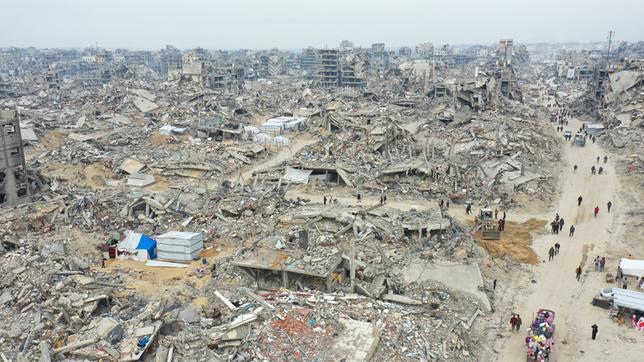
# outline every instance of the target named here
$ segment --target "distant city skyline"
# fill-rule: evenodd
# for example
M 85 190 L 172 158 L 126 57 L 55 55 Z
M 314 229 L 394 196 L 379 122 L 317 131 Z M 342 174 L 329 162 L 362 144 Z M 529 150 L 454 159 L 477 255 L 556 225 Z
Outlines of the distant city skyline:
M 644 24 L 640 18 L 644 11 L 644 1 L 631 0 L 587 1 L 582 0 L 526 2 L 511 0 L 497 0 L 462 2 L 440 2 L 429 0 L 400 0 L 395 2 L 380 0 L 353 2 L 335 0 L 317 1 L 277 0 L 273 1 L 241 0 L 220 4 L 216 1 L 188 0 L 180 2 L 164 0 L 102 0 L 92 1 L 70 0 L 6 0 L 0 13 L 0 47 L 81 48 L 96 45 L 108 49 L 124 48 L 140 50 L 157 50 L 171 44 L 181 49 L 201 47 L 210 50 L 255 49 L 291 49 L 337 47 L 342 40 L 351 40 L 356 46 L 367 47 L 374 43 L 385 43 L 388 49 L 428 42 L 440 45 L 445 43 L 459 45 L 475 44 L 492 45 L 502 38 L 512 38 L 518 43 L 559 43 L 604 41 L 609 30 L 615 30 L 615 41 L 639 41 L 644 35 Z

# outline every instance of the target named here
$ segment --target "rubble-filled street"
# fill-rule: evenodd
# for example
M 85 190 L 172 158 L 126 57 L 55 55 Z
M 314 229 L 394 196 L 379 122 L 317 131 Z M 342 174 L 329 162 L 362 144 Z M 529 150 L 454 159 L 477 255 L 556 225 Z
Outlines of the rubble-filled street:
M 610 31 L 608 41 L 567 44 L 525 43 L 504 38 L 491 45 L 435 45 L 428 43 L 392 48 L 380 42 L 364 48 L 344 39 L 338 46 L 261 50 L 214 50 L 168 46 L 156 51 L 94 46 L 82 48 L 11 47 L 0 38 L 0 305 L 0 361 L 526 361 L 642 361 L 644 337 L 644 243 L 644 42 L 616 41 Z

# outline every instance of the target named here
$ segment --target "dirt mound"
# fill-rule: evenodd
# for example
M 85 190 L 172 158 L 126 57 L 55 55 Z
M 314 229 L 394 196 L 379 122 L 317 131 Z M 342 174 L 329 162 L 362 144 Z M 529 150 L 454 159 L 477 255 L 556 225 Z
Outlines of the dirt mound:
M 101 163 L 95 163 L 88 165 L 57 162 L 55 163 L 50 163 L 45 166 L 42 172 L 44 176 L 57 179 L 61 181 L 73 183 L 77 185 L 98 189 L 106 187 L 106 181 L 113 178 L 113 174 L 111 170 Z
M 501 233 L 500 240 L 482 240 L 480 233 L 475 233 L 474 238 L 478 244 L 484 248 L 492 257 L 507 257 L 519 262 L 531 264 L 538 264 L 538 258 L 531 246 L 533 242 L 533 238 L 532 234 L 545 226 L 547 221 L 532 218 L 523 223 L 519 223 L 507 221 L 505 231 Z

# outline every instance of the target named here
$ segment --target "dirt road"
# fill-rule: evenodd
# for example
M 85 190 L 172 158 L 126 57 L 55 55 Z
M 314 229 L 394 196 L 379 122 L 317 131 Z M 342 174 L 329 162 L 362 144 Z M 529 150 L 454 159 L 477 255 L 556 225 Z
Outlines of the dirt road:
M 338 199 L 339 204 L 352 206 L 361 205 L 367 207 L 379 204 L 380 200 L 379 195 L 371 195 L 361 194 L 361 202 L 358 203 L 353 191 L 348 188 L 336 188 L 331 192 L 326 195 Z M 389 194 L 386 206 L 403 211 L 408 211 L 412 209 L 422 211 L 438 207 L 437 202 L 433 201 L 428 201 L 423 199 L 405 200 L 395 199 Z M 293 200 L 299 198 L 308 199 L 315 203 L 322 203 L 324 195 L 319 193 L 309 192 L 301 188 L 295 188 L 290 190 L 286 194 L 286 199 Z
M 572 146 L 567 141 L 562 148 L 564 162 L 561 166 L 562 184 L 561 200 L 550 215 L 543 215 L 548 220 L 552 220 L 557 212 L 565 219 L 564 232 L 557 235 L 545 235 L 536 239 L 534 243 L 535 251 L 543 262 L 534 267 L 532 278 L 536 283 L 528 279 L 521 280 L 511 287 L 517 297 L 514 312 L 520 314 L 523 321 L 522 332 L 507 337 L 498 357 L 498 361 L 526 361 L 526 351 L 524 343 L 526 332 L 536 310 L 542 307 L 554 310 L 556 314 L 555 346 L 552 361 L 597 361 L 613 359 L 624 361 L 641 361 L 643 335 L 630 327 L 620 326 L 611 321 L 606 310 L 592 306 L 590 302 L 600 288 L 609 286 L 605 281 L 605 274 L 594 270 L 593 259 L 597 256 L 607 256 L 607 250 L 618 240 L 613 240 L 620 208 L 615 206 L 608 215 L 606 208 L 607 201 L 612 201 L 614 205 L 620 205 L 620 200 L 614 200 L 620 184 L 611 163 L 603 164 L 604 154 L 599 146 L 589 141 L 585 147 Z M 548 249 L 558 241 L 561 245 L 561 253 L 548 263 Z M 606 270 L 614 273 L 618 262 L 617 257 L 607 261 Z M 590 170 L 592 165 L 604 167 L 604 175 L 592 175 Z M 591 324 L 600 326 L 597 340 L 591 340 Z M 575 270 L 578 265 L 582 266 L 583 272 L 580 282 L 575 279 Z M 579 129 L 581 122 L 573 119 L 567 128 L 572 130 Z M 573 237 L 568 236 L 569 226 L 575 224 L 576 231 Z M 593 208 L 599 205 L 600 211 L 597 217 L 593 217 Z M 577 199 L 580 195 L 584 198 L 581 206 L 577 206 Z M 572 172 L 575 163 L 579 168 L 577 172 Z M 597 156 L 602 157 L 599 165 L 596 160 Z M 506 318 L 509 331 L 509 312 Z
M 241 178 L 242 182 L 249 182 L 252 178 L 253 172 L 268 169 L 292 158 L 293 156 L 304 148 L 317 142 L 319 139 L 305 137 L 307 138 L 299 138 L 292 140 L 290 147 L 282 147 L 279 152 L 267 160 L 241 169 Z M 240 179 L 240 172 L 230 174 L 228 178 L 229 181 L 236 182 Z

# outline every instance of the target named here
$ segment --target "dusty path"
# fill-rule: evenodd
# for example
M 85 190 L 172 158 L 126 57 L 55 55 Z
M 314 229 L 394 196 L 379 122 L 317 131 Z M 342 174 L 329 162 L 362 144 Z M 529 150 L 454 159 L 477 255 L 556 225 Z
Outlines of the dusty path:
M 571 146 L 567 141 L 561 149 L 565 157 L 562 166 L 562 193 L 557 208 L 553 209 L 547 220 L 552 220 L 557 212 L 565 219 L 564 232 L 557 235 L 545 235 L 536 239 L 534 245 L 535 251 L 543 262 L 533 268 L 533 278 L 537 283 L 532 283 L 529 279 L 519 280 L 512 287 L 517 295 L 515 312 L 521 315 L 523 322 L 522 332 L 509 336 L 498 356 L 499 361 L 526 361 L 524 344 L 525 332 L 537 309 L 543 307 L 556 311 L 555 349 L 551 361 L 597 361 L 613 359 L 621 361 L 641 361 L 644 336 L 633 329 L 618 325 L 610 320 L 606 310 L 592 306 L 590 302 L 599 289 L 608 286 L 604 279 L 605 274 L 594 271 L 593 260 L 595 256 L 603 256 L 615 241 L 612 235 L 615 222 L 621 210 L 616 206 L 608 215 L 605 204 L 610 200 L 617 206 L 620 202 L 614 199 L 619 186 L 618 180 L 611 163 L 597 165 L 596 156 L 605 156 L 598 145 L 588 142 L 586 147 Z M 560 253 L 553 262 L 548 262 L 548 249 L 558 241 L 561 245 Z M 604 175 L 591 175 L 590 169 L 592 165 L 605 167 Z M 591 340 L 591 325 L 596 323 L 599 327 L 598 340 Z M 583 273 L 579 283 L 575 278 L 575 270 L 578 265 L 582 265 Z M 582 126 L 580 121 L 572 120 L 567 128 L 573 130 Z M 617 261 L 611 260 L 607 265 L 607 271 L 615 272 Z M 568 229 L 573 223 L 577 229 L 573 237 L 568 237 Z M 593 209 L 597 204 L 601 211 L 596 219 L 593 215 Z M 577 199 L 580 195 L 584 198 L 581 206 L 577 207 Z M 571 168 L 575 163 L 580 167 L 575 174 Z M 509 331 L 509 315 L 506 316 L 507 326 Z
M 342 205 L 354 206 L 359 205 L 367 207 L 379 204 L 381 196 L 361 194 L 361 202 L 357 203 L 357 198 L 353 194 L 351 189 L 346 189 L 336 188 L 325 196 L 331 196 L 336 199 Z M 407 200 L 398 200 L 394 199 L 389 194 L 386 206 L 404 211 L 408 211 L 412 209 L 419 210 L 426 210 L 434 208 L 438 206 L 436 201 L 428 201 L 423 199 Z M 308 199 L 315 203 L 322 203 L 325 194 L 309 192 L 299 189 L 292 189 L 286 192 L 286 199 L 293 200 L 298 198 Z
M 284 161 L 291 159 L 294 155 L 306 147 L 319 141 L 317 138 L 310 138 L 299 138 L 292 140 L 290 147 L 283 147 L 278 153 L 274 155 L 266 161 L 251 165 L 247 167 L 242 167 L 241 172 L 241 177 L 240 176 L 240 172 L 233 172 L 228 178 L 229 181 L 236 182 L 240 179 L 244 182 L 249 182 L 252 178 L 253 172 L 264 170 L 278 165 Z

